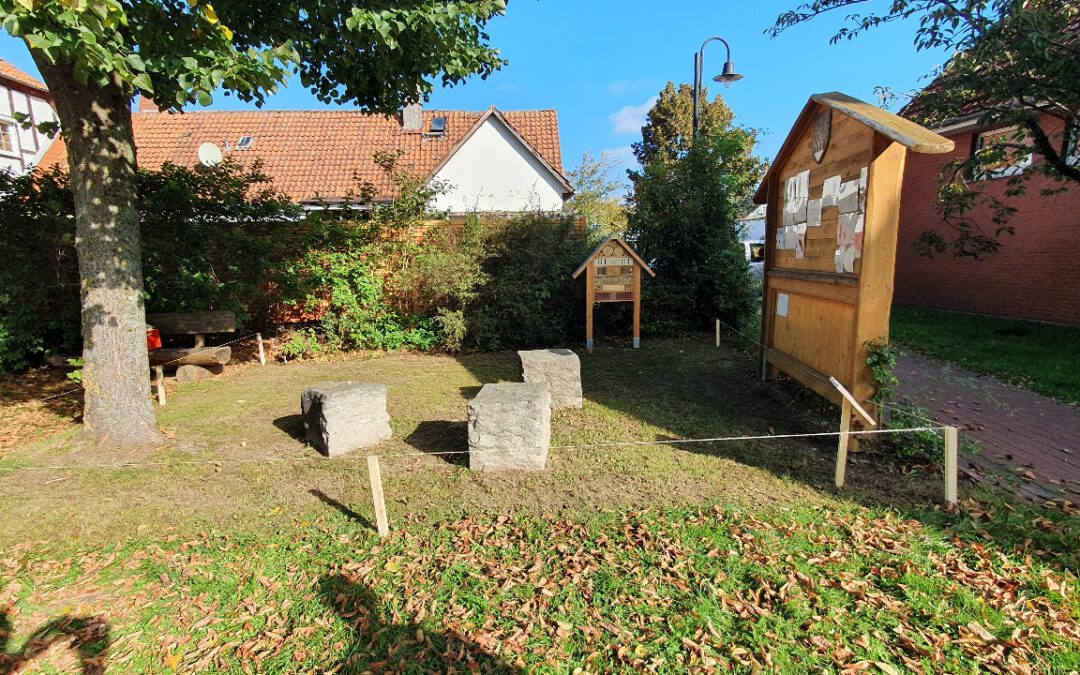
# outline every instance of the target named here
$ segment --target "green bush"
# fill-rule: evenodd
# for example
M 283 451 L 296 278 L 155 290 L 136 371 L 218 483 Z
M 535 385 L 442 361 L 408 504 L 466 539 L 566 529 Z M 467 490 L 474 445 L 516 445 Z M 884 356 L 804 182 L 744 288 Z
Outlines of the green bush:
M 476 295 L 466 306 L 464 315 L 468 330 L 467 343 L 479 348 L 492 350 L 516 347 L 565 344 L 572 339 L 579 339 L 584 320 L 584 291 L 570 276 L 592 249 L 590 241 L 575 229 L 571 218 L 555 218 L 535 213 L 503 220 L 488 220 L 487 225 L 485 251 L 482 267 L 485 279 L 476 287 Z

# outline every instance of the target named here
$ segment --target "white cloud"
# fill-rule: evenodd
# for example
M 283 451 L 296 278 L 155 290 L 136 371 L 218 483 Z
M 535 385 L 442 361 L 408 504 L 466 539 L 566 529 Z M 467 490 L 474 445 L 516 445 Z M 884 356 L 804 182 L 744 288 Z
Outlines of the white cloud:
M 606 88 L 609 93 L 615 95 L 619 95 L 651 88 L 653 84 L 650 80 L 642 79 L 619 79 L 608 84 Z
M 614 148 L 604 148 L 602 151 L 602 156 L 606 156 L 610 158 L 621 174 L 623 169 L 634 169 L 638 168 L 638 163 L 633 151 L 632 147 L 628 145 Z
M 613 134 L 634 134 L 639 133 L 646 120 L 647 114 L 659 98 L 654 96 L 638 106 L 628 105 L 608 117 L 613 124 Z

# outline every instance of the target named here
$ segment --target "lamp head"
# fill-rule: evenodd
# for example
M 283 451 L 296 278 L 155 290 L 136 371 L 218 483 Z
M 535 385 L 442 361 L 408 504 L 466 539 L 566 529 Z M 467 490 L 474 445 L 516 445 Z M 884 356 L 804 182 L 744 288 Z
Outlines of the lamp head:
M 727 60 L 724 65 L 722 74 L 714 78 L 714 81 L 721 83 L 726 88 L 730 87 L 732 83 L 742 79 L 743 75 L 739 74 L 735 71 L 735 67 L 733 61 Z

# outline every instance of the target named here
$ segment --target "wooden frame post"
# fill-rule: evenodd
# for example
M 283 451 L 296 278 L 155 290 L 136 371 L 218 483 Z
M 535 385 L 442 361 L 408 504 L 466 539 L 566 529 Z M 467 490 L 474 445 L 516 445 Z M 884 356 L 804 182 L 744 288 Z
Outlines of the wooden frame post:
M 256 333 L 258 351 L 258 355 L 261 366 L 266 366 L 264 345 L 262 336 L 260 331 Z
M 945 451 L 945 502 L 950 505 L 955 505 L 958 500 L 958 428 L 949 426 L 944 429 Z
M 378 455 L 368 455 L 367 459 L 370 483 L 378 533 L 380 537 L 387 537 L 390 533 L 386 509 Z
M 594 347 L 594 317 L 595 295 L 595 267 L 590 263 L 586 271 L 586 346 L 589 351 L 592 351 Z
M 154 368 L 155 376 L 155 381 L 157 393 L 157 397 L 159 406 L 166 406 L 166 399 L 164 381 L 163 366 L 157 366 Z
M 850 435 L 852 415 L 853 408 L 850 403 L 845 399 L 842 404 L 842 410 L 834 479 L 835 484 L 837 488 L 843 487 L 845 480 L 846 466 Z
M 640 348 L 640 331 L 641 309 L 640 301 L 641 287 L 641 268 L 637 265 L 633 265 L 633 292 L 634 296 L 633 305 L 633 346 L 635 349 Z

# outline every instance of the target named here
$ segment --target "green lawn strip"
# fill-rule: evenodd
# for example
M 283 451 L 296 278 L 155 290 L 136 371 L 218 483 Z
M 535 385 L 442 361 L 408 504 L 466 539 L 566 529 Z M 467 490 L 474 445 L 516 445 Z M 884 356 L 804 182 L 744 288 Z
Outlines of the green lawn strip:
M 898 343 L 978 372 L 996 376 L 1039 392 L 1073 403 L 1080 403 L 1080 370 L 1075 366 L 1080 360 L 1080 328 L 906 306 L 893 306 L 890 337 Z
M 274 671 L 341 666 L 351 671 L 468 668 L 568 672 L 579 666 L 595 671 L 754 669 L 831 669 L 866 662 L 945 672 L 969 672 L 987 665 L 1026 664 L 1035 670 L 1066 672 L 1080 664 L 1080 607 L 1074 594 L 1064 597 L 1053 588 L 1076 588 L 1077 577 L 1007 546 L 968 541 L 888 510 L 818 507 L 768 511 L 671 509 L 637 514 L 599 513 L 591 518 L 485 516 L 435 523 L 413 522 L 383 542 L 341 515 L 290 523 L 271 535 L 246 536 L 216 532 L 131 541 L 113 549 L 81 550 L 70 556 L 49 556 L 36 548 L 8 557 L 2 570 L 4 593 L 15 583 L 23 590 L 9 598 L 15 635 L 7 651 L 18 651 L 26 635 L 54 612 L 84 612 L 84 604 L 104 607 L 114 645 L 106 655 L 117 670 L 241 670 L 247 665 Z M 944 514 L 955 525 L 969 518 L 966 514 Z

